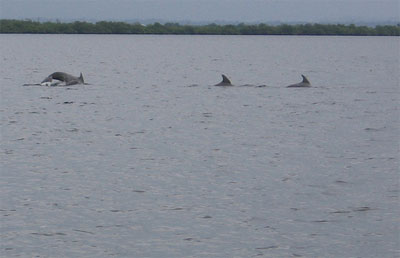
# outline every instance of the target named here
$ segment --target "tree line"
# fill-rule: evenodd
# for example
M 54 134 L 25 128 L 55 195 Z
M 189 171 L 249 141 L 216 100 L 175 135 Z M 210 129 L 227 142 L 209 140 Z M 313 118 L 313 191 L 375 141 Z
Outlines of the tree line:
M 167 34 L 190 35 L 342 35 L 365 36 L 400 36 L 400 24 L 394 25 L 378 25 L 374 27 L 338 24 L 324 24 L 312 23 L 302 24 L 292 24 L 268 25 L 263 23 L 259 24 L 246 24 L 242 23 L 235 25 L 219 25 L 214 23 L 206 25 L 182 25 L 178 23 L 168 23 L 162 24 L 157 22 L 152 24 L 146 25 L 138 23 L 132 23 L 108 21 L 101 21 L 94 23 L 81 21 L 77 21 L 69 23 L 57 22 L 41 22 L 29 20 L 18 20 L 0 19 L 0 33 L 19 33 L 54 34 Z

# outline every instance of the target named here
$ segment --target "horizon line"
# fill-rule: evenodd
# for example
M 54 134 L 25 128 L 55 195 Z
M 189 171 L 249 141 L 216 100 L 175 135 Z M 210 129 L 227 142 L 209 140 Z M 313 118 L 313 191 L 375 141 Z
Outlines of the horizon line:
M 202 21 L 171 19 L 159 19 L 155 18 L 145 19 L 138 19 L 134 18 L 128 19 L 97 19 L 89 18 L 91 19 L 83 18 L 53 18 L 35 17 L 33 18 L 0 18 L 0 20 L 14 20 L 42 22 L 60 22 L 64 23 L 77 22 L 90 22 L 92 23 L 104 21 L 109 22 L 140 23 L 145 25 L 157 23 L 165 24 L 168 23 L 177 23 L 181 25 L 207 25 L 211 24 L 224 25 L 234 25 L 243 24 L 250 25 L 259 24 L 276 25 L 287 24 L 291 25 L 292 24 L 296 25 L 305 24 L 335 24 L 352 25 L 350 24 L 359 25 L 396 25 L 400 26 L 400 20 L 389 19 L 373 20 L 345 20 L 341 21 L 335 20 L 329 20 L 321 21 L 323 20 L 313 21 L 303 21 L 299 20 L 287 21 L 276 20 L 264 21 L 260 20 L 256 21 L 239 21 L 217 20 L 206 20 Z

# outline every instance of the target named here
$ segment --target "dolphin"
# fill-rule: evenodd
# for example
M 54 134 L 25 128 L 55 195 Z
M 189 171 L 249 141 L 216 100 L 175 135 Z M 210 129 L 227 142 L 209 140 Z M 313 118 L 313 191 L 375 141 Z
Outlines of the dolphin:
M 58 85 L 61 82 L 65 82 L 65 85 L 71 85 L 80 84 L 84 84 L 84 81 L 82 73 L 81 72 L 79 77 L 76 77 L 69 74 L 62 72 L 54 72 L 44 79 L 41 83 L 41 85 L 45 85 L 54 86 Z M 51 82 L 54 80 L 58 80 L 60 82 L 53 83 Z
M 308 79 L 303 75 L 301 75 L 303 79 L 302 82 L 301 82 L 287 86 L 288 87 L 311 87 L 311 85 Z
M 219 83 L 214 86 L 233 86 L 230 80 L 223 74 L 222 75 L 223 80 Z

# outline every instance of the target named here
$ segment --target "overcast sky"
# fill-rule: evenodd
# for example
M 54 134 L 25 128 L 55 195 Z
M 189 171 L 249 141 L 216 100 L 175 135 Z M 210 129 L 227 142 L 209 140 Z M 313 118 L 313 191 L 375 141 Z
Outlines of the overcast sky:
M 38 19 L 36 18 L 67 20 L 122 20 L 120 21 L 156 19 L 162 22 L 169 21 L 179 21 L 202 22 L 215 21 L 238 22 L 269 22 L 273 21 L 292 22 L 365 22 L 399 21 L 400 9 L 399 4 L 400 0 L 0 0 L 0 18 L 5 19 Z

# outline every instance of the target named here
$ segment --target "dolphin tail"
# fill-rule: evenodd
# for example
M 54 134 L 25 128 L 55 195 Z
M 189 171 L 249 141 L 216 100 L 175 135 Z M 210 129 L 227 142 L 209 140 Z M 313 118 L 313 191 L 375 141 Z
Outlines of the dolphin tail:
M 302 73 L 301 77 L 302 75 L 303 81 L 301 82 L 306 83 L 310 84 L 310 82 L 309 81 Z

